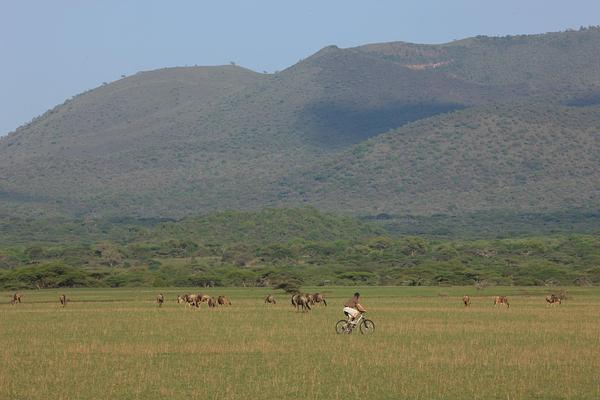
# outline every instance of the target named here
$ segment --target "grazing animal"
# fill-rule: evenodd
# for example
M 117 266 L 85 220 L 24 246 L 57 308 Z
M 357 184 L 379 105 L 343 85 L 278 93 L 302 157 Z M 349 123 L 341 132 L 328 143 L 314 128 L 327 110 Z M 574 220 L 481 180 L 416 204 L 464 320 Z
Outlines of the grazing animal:
M 199 294 L 198 297 L 199 303 L 208 302 L 211 298 L 211 296 L 204 294 Z
M 315 303 L 314 295 L 310 294 L 305 294 L 304 296 L 307 298 L 308 302 L 310 305 L 314 305 Z
M 494 305 L 506 305 L 507 308 L 509 308 L 509 304 L 508 300 L 506 296 L 496 296 L 494 300 Z
M 211 308 L 215 308 L 217 305 L 217 301 L 213 298 L 215 297 L 209 297 L 207 301 L 208 307 Z
M 158 295 L 156 301 L 158 305 L 158 307 L 161 307 L 163 305 L 164 301 L 164 297 L 162 293 Z
M 219 296 L 217 300 L 218 304 L 221 305 L 226 305 L 231 306 L 231 302 L 227 297 L 223 296 Z
M 327 305 L 326 301 L 324 297 L 321 293 L 315 293 L 313 296 L 314 303 L 312 304 L 319 303 L 323 303 L 326 307 Z
M 199 302 L 199 300 L 201 295 L 195 294 L 185 294 L 177 297 L 177 301 L 179 304 L 183 303 L 189 306 L 199 307 L 200 300 Z
M 463 302 L 465 307 L 469 307 L 471 304 L 471 300 L 469 296 L 468 295 L 464 295 L 466 296 L 463 296 Z
M 556 304 L 560 305 L 561 303 L 561 298 L 554 294 L 550 294 L 552 295 L 546 296 L 545 300 L 551 305 L 556 305 Z
M 298 294 L 293 294 L 291 298 L 291 302 L 292 306 L 296 307 L 297 309 L 297 301 L 296 303 L 298 296 L 301 296 Z
M 14 293 L 13 297 L 11 301 L 11 304 L 14 305 L 17 303 L 21 303 L 22 295 L 19 293 Z
M 276 301 L 273 295 L 268 295 L 265 299 L 265 303 L 270 304 L 276 304 Z
M 189 300 L 190 296 L 189 294 L 183 294 L 181 297 L 181 302 L 187 306 L 191 304 L 190 303 Z
M 59 300 L 62 307 L 65 307 L 67 303 L 67 299 L 65 294 L 61 294 L 59 297 Z
M 201 294 L 191 294 L 193 295 L 189 295 L 189 299 L 190 305 L 197 307 L 197 308 L 200 307 L 200 304 L 205 301 L 205 297 L 210 298 L 209 296 Z
M 310 303 L 308 298 L 307 295 L 301 294 L 297 294 L 295 300 L 295 305 L 297 310 L 301 310 L 300 309 L 304 312 L 305 311 L 311 310 Z

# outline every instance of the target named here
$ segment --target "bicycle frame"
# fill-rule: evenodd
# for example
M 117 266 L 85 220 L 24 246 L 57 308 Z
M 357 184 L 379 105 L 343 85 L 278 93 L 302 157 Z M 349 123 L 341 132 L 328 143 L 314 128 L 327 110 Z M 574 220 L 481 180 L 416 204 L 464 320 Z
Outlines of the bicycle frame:
M 361 312 L 359 316 L 352 321 L 348 320 L 347 322 L 346 329 L 352 330 L 360 325 L 360 324 L 364 318 L 364 313 Z

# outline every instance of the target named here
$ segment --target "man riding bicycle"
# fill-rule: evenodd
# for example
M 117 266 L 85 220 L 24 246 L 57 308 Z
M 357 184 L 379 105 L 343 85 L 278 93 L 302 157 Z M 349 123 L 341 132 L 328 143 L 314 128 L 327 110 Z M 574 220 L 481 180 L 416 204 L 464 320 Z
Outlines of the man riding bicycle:
M 347 316 L 349 323 L 354 325 L 357 317 L 362 313 L 366 312 L 366 309 L 359 303 L 360 293 L 356 292 L 352 297 L 344 303 L 343 313 Z

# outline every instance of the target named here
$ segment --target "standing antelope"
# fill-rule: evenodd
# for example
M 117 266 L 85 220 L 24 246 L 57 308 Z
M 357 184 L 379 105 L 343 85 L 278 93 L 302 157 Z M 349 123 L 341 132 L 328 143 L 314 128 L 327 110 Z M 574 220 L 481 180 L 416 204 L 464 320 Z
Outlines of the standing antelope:
M 63 308 L 65 307 L 67 303 L 67 299 L 65 294 L 61 294 L 59 297 L 59 299 L 60 303 Z
M 13 298 L 12 296 L 11 304 L 14 305 L 17 303 L 21 303 L 21 301 L 22 295 L 19 293 L 14 293 Z
M 207 301 L 209 309 L 210 308 L 215 308 L 217 305 L 217 301 L 215 301 L 214 297 L 209 297 Z
M 494 300 L 494 306 L 499 305 L 506 305 L 507 308 L 509 308 L 509 304 L 508 300 L 506 296 L 496 296 Z
M 320 293 L 315 293 L 313 296 L 313 304 L 318 303 L 323 303 L 326 307 L 327 305 L 326 301 L 324 297 L 321 293 Z
M 199 303 L 208 302 L 212 297 L 206 294 L 199 294 L 198 297 Z
M 219 296 L 217 300 L 218 304 L 221 305 L 231 305 L 231 302 L 227 297 L 223 296 Z
M 296 297 L 292 300 L 297 310 L 301 310 L 300 309 L 304 312 L 305 311 L 311 310 L 310 303 L 308 296 L 304 294 L 299 294 L 294 296 Z
M 185 294 L 177 297 L 177 302 L 179 303 L 183 303 L 189 306 L 199 307 L 200 300 L 202 295 L 198 294 Z
M 468 295 L 464 295 L 466 296 L 463 296 L 463 302 L 465 307 L 469 307 L 471 304 L 471 300 L 469 296 Z
M 276 301 L 273 295 L 272 296 L 271 294 L 266 297 L 264 302 L 268 304 L 276 304 Z
M 156 301 L 157 303 L 159 308 L 163 305 L 164 301 L 164 297 L 162 293 L 161 293 L 157 296 Z

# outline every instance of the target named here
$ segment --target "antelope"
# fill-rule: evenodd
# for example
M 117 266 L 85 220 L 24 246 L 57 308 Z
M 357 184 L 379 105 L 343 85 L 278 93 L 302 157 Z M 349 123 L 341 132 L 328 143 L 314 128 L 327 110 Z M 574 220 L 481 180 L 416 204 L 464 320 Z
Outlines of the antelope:
M 468 295 L 464 295 L 466 296 L 463 296 L 463 302 L 465 307 L 469 307 L 471 305 L 471 301 L 469 296 Z
M 320 293 L 315 293 L 313 296 L 313 304 L 318 303 L 323 303 L 326 307 L 327 305 L 326 301 L 324 297 L 321 293 Z
M 63 308 L 66 306 L 67 300 L 66 296 L 65 294 L 61 294 L 59 297 L 59 299 L 60 303 Z
M 189 306 L 192 306 L 199 307 L 200 299 L 202 295 L 196 294 L 184 294 L 185 295 L 179 296 L 178 296 L 177 300 L 179 304 L 184 303 Z
M 306 294 L 296 294 L 292 301 L 296 308 L 298 310 L 302 309 L 303 313 L 305 311 L 311 310 L 309 299 Z
M 557 304 L 559 305 L 561 304 L 561 300 L 560 297 L 559 297 L 554 294 L 550 294 L 552 295 L 546 296 L 545 300 L 550 304 L 548 305 L 553 305 Z
M 161 307 L 163 305 L 164 301 L 164 297 L 162 293 L 157 296 L 156 301 L 158 305 L 158 307 Z
M 217 301 L 215 301 L 214 297 L 209 297 L 207 301 L 208 307 L 211 308 L 215 308 L 217 305 Z
M 273 295 L 272 296 L 271 294 L 266 297 L 264 302 L 268 304 L 276 304 L 276 301 Z
M 506 305 L 507 308 L 509 308 L 509 304 L 508 300 L 506 296 L 496 296 L 494 300 L 494 305 Z
M 14 293 L 13 298 L 12 296 L 11 304 L 14 305 L 17 303 L 21 303 L 21 301 L 22 295 L 19 293 Z
M 199 294 L 198 297 L 199 303 L 208 302 L 211 298 L 211 296 L 204 294 Z
M 193 294 L 188 296 L 188 302 L 189 302 L 191 306 L 200 307 L 200 304 L 209 298 L 211 298 L 209 296 L 201 294 Z
M 231 301 L 227 298 L 224 296 L 219 296 L 217 300 L 218 304 L 221 305 L 231 305 Z

